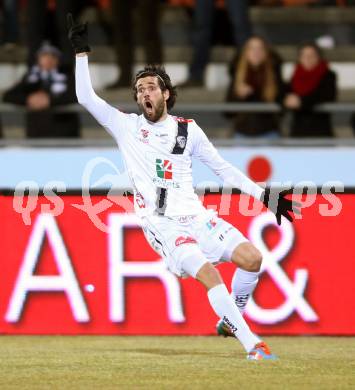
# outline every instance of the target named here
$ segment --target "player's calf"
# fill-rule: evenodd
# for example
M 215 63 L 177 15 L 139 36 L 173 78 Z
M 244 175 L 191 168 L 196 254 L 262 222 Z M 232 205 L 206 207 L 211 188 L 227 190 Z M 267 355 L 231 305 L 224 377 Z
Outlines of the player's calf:
M 207 290 L 209 290 L 214 287 L 220 284 L 223 284 L 223 281 L 218 270 L 210 263 L 206 262 L 197 273 L 196 278 L 199 281 L 205 286 Z
M 242 344 L 247 352 L 251 351 L 260 340 L 250 331 L 249 327 L 238 310 L 229 294 L 227 289 L 217 269 L 210 263 L 207 262 L 201 266 L 196 274 L 195 278 L 201 282 L 205 286 L 208 291 L 207 293 L 210 304 L 217 316 L 223 319 L 223 320 Z
M 238 268 L 233 276 L 231 286 L 232 293 L 231 294 L 234 301 L 241 313 L 243 313 L 247 303 L 257 284 L 262 260 L 261 252 L 252 244 L 248 242 L 240 244 L 233 252 L 232 260 L 238 267 Z
M 243 314 L 248 301 L 258 282 L 259 271 L 261 266 L 262 256 L 259 250 L 255 246 L 248 242 L 246 242 L 237 246 L 237 248 L 233 251 L 231 260 L 239 267 L 233 275 L 231 286 L 231 297 L 238 308 L 241 314 Z M 218 321 L 216 325 L 217 333 L 226 337 L 235 335 L 231 332 L 229 328 L 222 320 Z

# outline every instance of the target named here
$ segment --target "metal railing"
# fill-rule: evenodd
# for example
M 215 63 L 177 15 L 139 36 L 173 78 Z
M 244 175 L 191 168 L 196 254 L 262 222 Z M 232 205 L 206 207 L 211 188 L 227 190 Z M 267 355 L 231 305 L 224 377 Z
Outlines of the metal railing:
M 238 112 L 282 112 L 283 108 L 279 105 L 275 103 L 228 103 L 222 102 L 214 103 L 208 102 L 210 103 L 177 103 L 172 113 L 185 112 Z M 355 112 L 355 103 L 339 102 L 332 103 L 325 103 L 318 105 L 314 108 L 314 111 L 321 112 L 338 113 L 342 112 L 348 113 Z M 51 108 L 55 112 L 72 112 L 85 113 L 88 111 L 79 104 L 71 104 L 63 106 Z M 0 103 L 0 113 L 24 113 L 27 111 L 25 107 L 6 103 Z M 120 102 L 114 102 L 108 102 L 116 107 L 128 112 L 138 112 L 138 108 L 136 103 Z
M 282 138 L 274 140 L 262 139 L 251 139 L 246 139 L 214 139 L 213 141 L 216 146 L 271 146 L 293 147 L 297 146 L 308 147 L 331 147 L 335 146 L 342 147 L 355 147 L 355 139 L 347 138 L 331 138 L 327 139 L 313 138 L 302 139 Z M 262 112 L 273 113 L 282 112 L 283 108 L 279 105 L 275 103 L 183 103 L 177 104 L 171 114 L 188 113 L 206 113 L 237 112 Z M 116 145 L 113 139 L 27 139 L 0 139 L 0 147 L 7 147 L 11 146 L 22 147 L 111 147 Z M 355 103 L 334 102 L 319 105 L 313 109 L 318 112 L 327 112 L 332 114 L 339 113 L 355 113 Z M 73 104 L 64 106 L 52 108 L 53 111 L 60 113 L 75 112 L 86 115 L 90 115 L 87 110 L 78 104 Z M 20 106 L 9 104 L 0 104 L 0 113 L 23 114 L 26 112 L 26 108 Z M 139 112 L 136 103 L 122 102 L 124 103 L 110 102 L 113 106 L 118 107 L 124 111 L 129 112 Z

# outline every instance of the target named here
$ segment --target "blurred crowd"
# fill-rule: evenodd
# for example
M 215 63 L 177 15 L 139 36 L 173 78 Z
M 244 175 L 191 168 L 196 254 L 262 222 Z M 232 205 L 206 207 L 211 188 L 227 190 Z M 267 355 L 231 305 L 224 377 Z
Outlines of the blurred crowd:
M 130 87 L 134 62 L 135 30 L 139 29 L 146 62 L 160 64 L 164 63 L 160 24 L 162 0 L 94 0 L 90 1 L 48 0 L 2 0 L 3 33 L 2 40 L 4 50 L 12 50 L 16 45 L 25 43 L 28 49 L 27 62 L 28 69 L 20 81 L 3 94 L 3 101 L 26 107 L 26 135 L 31 138 L 56 137 L 80 137 L 80 123 L 78 114 L 74 112 L 59 112 L 52 108 L 76 103 L 73 69 L 74 56 L 67 37 L 66 24 L 66 13 L 71 12 L 77 19 L 87 6 L 96 6 L 97 17 L 113 48 L 120 77 L 111 84 L 106 86 L 107 90 Z M 250 5 L 281 6 L 304 5 L 316 6 L 323 5 L 347 5 L 347 0 L 262 0 L 258 1 L 238 0 L 166 0 L 171 6 L 185 7 L 191 18 L 192 32 L 191 42 L 193 55 L 187 79 L 179 88 L 204 88 L 204 77 L 212 42 L 213 21 L 218 8 L 225 8 L 231 27 L 231 42 L 236 50 L 236 55 L 228 65 L 230 80 L 225 96 L 226 102 L 251 103 L 276 103 L 283 109 L 279 112 L 237 112 L 224 114 L 229 120 L 236 138 L 253 137 L 277 138 L 281 136 L 281 119 L 286 111 L 291 113 L 290 137 L 333 137 L 333 131 L 330 113 L 314 111 L 314 107 L 321 103 L 337 101 L 337 76 L 330 68 L 320 48 L 313 41 L 300 45 L 293 73 L 287 81 L 282 76 L 282 59 L 273 46 L 262 37 L 253 34 L 253 28 L 249 16 Z M 19 42 L 19 8 L 26 8 L 26 42 Z M 102 15 L 110 13 L 110 24 Z

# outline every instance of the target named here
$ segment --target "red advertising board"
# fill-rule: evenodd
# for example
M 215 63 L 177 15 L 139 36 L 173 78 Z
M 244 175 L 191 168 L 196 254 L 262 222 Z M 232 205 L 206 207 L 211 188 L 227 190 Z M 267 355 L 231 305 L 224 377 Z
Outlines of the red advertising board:
M 102 207 L 103 211 L 98 210 L 96 221 L 83 211 L 83 201 L 81 196 L 64 195 L 60 197 L 17 198 L 13 196 L 0 196 L 0 255 L 1 261 L 0 284 L 0 333 L 19 334 L 213 334 L 217 318 L 210 307 L 204 288 L 191 278 L 179 280 L 166 269 L 163 262 L 147 244 L 131 208 L 123 213 L 123 207 L 100 196 L 91 196 L 91 202 Z M 241 215 L 238 210 L 239 195 L 232 195 L 229 213 L 222 217 L 236 226 L 255 243 L 264 254 L 264 263 L 259 284 L 247 309 L 246 317 L 253 330 L 261 334 L 355 334 L 355 295 L 353 285 L 355 277 L 355 233 L 354 228 L 355 194 L 336 195 L 341 203 L 341 212 L 336 216 L 323 216 L 332 206 L 319 194 L 312 205 L 302 210 L 302 218 L 291 224 L 284 222 L 280 229 L 274 224 L 274 216 L 265 211 L 254 217 Z M 234 271 L 233 264 L 221 264 L 219 268 L 228 286 Z M 220 206 L 221 194 L 211 194 L 204 197 L 205 206 Z M 127 197 L 118 197 L 118 203 L 127 203 Z M 105 233 L 96 226 L 100 223 L 107 228 Z M 19 213 L 26 208 L 31 211 Z

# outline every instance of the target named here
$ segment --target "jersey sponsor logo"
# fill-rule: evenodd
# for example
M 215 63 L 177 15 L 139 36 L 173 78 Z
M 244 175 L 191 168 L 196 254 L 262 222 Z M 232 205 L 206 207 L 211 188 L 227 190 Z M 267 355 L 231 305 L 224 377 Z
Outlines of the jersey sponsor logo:
M 176 140 L 177 143 L 181 149 L 184 149 L 186 145 L 187 140 L 185 136 L 178 136 Z
M 197 243 L 195 239 L 191 237 L 187 236 L 186 237 L 182 236 L 180 236 L 176 239 L 175 244 L 175 246 L 179 246 L 183 244 Z
M 162 179 L 168 180 L 172 180 L 173 176 L 173 166 L 171 161 L 170 160 L 156 159 L 156 172 L 158 177 Z
M 180 184 L 179 183 L 172 180 L 166 180 L 161 178 L 155 177 L 152 180 L 154 184 L 158 187 L 169 189 L 170 188 L 180 188 Z

